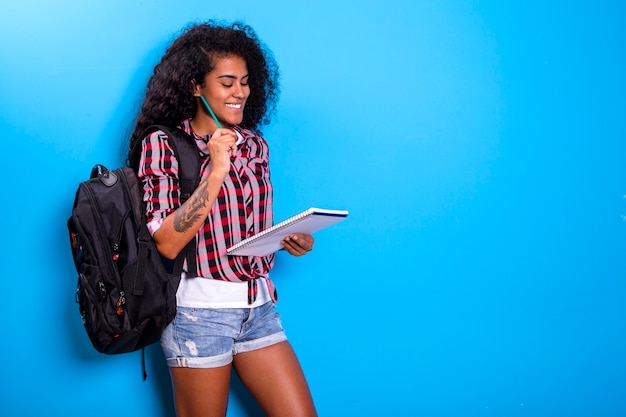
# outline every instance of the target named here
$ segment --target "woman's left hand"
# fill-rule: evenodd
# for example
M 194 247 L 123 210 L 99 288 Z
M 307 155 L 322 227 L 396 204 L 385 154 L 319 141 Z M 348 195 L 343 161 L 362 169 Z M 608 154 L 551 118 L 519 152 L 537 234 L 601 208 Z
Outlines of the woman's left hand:
M 302 256 L 304 255 L 313 249 L 314 239 L 310 234 L 296 233 L 297 234 L 292 234 L 283 239 L 282 243 L 286 251 L 292 255 L 297 256 Z

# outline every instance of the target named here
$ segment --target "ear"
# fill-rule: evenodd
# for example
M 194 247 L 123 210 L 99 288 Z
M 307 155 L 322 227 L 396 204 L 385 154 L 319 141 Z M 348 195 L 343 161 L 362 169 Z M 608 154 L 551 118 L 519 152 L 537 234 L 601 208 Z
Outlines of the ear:
M 202 95 L 200 91 L 200 87 L 196 81 L 195 79 L 191 81 L 190 86 L 191 91 L 194 97 L 199 97 Z

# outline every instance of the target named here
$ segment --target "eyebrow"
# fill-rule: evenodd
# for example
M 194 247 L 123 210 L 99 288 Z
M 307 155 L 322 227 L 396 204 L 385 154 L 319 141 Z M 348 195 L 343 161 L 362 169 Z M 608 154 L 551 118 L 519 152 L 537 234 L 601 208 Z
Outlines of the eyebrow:
M 237 78 L 236 76 L 228 74 L 226 74 L 218 77 L 218 79 L 225 78 L 232 79 L 236 80 Z M 249 77 L 249 74 L 247 74 L 243 76 L 240 78 L 243 79 Z

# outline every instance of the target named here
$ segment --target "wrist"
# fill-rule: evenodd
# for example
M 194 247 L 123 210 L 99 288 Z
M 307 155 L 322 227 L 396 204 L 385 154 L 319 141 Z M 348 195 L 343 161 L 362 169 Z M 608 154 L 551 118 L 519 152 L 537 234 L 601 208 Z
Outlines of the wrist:
M 212 183 L 216 183 L 220 185 L 223 183 L 227 175 L 228 175 L 229 169 L 219 169 L 221 168 L 216 169 L 212 168 L 207 178 L 207 179 L 210 184 Z

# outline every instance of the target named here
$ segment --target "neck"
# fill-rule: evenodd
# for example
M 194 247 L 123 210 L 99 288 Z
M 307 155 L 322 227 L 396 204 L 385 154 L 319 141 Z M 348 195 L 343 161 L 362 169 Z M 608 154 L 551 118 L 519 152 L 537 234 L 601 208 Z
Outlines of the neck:
M 200 136 L 213 135 L 217 129 L 217 125 L 213 119 L 201 114 L 197 114 L 191 119 L 190 123 L 193 130 L 196 134 Z

